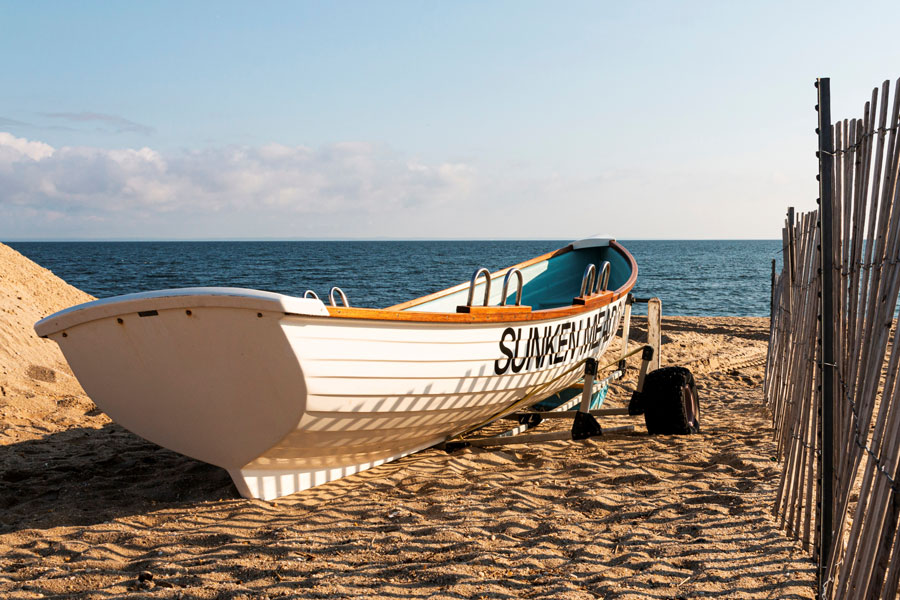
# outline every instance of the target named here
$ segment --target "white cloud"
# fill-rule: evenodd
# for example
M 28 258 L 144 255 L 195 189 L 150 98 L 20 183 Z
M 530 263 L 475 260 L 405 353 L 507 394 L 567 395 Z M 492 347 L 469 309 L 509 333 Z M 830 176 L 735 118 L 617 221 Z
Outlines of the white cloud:
M 256 218 L 273 219 L 339 213 L 371 214 L 411 207 L 433 206 L 465 194 L 474 174 L 470 167 L 453 164 L 423 165 L 406 160 L 384 147 L 360 142 L 347 142 L 314 150 L 306 147 L 271 144 L 259 147 L 226 147 L 165 156 L 149 148 L 112 150 L 83 147 L 53 147 L 0 132 L 0 205 L 8 213 L 33 216 L 39 212 L 58 222 L 68 215 L 72 224 L 106 222 L 115 229 L 126 212 L 130 219 L 153 220 L 162 216 L 187 218 L 219 213 L 233 214 L 239 223 L 240 214 L 254 214 Z M 200 231 L 196 235 L 207 236 L 216 233 Z M 165 237 L 163 231 L 145 233 Z
M 41 142 L 31 141 L 21 138 L 17 138 L 6 132 L 0 132 L 0 166 L 5 162 L 13 162 L 17 160 L 26 158 L 36 161 L 52 156 L 54 151 L 52 147 Z

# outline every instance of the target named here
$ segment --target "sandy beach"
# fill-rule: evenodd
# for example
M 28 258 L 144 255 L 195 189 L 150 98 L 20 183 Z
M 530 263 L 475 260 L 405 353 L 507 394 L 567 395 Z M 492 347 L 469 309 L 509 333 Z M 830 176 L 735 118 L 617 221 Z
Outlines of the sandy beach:
M 428 450 L 387 465 L 269 503 L 240 498 L 224 470 L 171 453 L 114 425 L 81 390 L 54 343 L 34 336 L 32 323 L 51 312 L 91 298 L 0 243 L 0 597 L 7 598 L 311 598 L 565 598 L 569 599 L 814 598 L 814 566 L 807 552 L 780 531 L 771 513 L 779 474 L 770 420 L 763 406 L 762 380 L 769 319 L 726 317 L 664 317 L 662 364 L 689 366 L 698 381 L 702 408 L 702 433 L 691 436 L 647 436 L 642 419 L 608 418 L 602 425 L 636 424 L 635 432 L 576 442 L 555 442 L 495 449 Z M 607 407 L 626 405 L 628 381 L 612 389 Z M 636 317 L 634 326 L 640 336 L 644 322 Z

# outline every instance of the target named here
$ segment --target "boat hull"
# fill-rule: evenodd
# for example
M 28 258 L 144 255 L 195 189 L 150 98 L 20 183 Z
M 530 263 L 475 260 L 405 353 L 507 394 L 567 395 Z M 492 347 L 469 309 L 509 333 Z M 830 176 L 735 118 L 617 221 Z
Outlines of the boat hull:
M 115 421 L 143 438 L 175 451 L 228 469 L 242 495 L 268 500 L 348 475 L 436 444 L 498 415 L 506 407 L 538 390 L 526 404 L 537 402 L 576 381 L 583 373 L 575 366 L 587 357 L 599 357 L 612 339 L 624 311 L 624 299 L 572 316 L 545 320 L 484 323 L 401 322 L 331 318 L 320 314 L 292 314 L 268 305 L 217 306 L 202 294 L 183 295 L 163 308 L 155 297 L 124 304 L 122 312 L 108 305 L 105 314 L 52 333 L 90 398 Z

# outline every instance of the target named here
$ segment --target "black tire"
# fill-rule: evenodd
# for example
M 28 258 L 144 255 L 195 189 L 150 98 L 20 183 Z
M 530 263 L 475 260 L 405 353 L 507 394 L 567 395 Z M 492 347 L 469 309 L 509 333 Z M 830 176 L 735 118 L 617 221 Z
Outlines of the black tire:
M 641 397 L 648 434 L 654 435 L 682 435 L 700 432 L 700 405 L 693 375 L 686 367 L 667 367 L 651 372 L 646 376 Z

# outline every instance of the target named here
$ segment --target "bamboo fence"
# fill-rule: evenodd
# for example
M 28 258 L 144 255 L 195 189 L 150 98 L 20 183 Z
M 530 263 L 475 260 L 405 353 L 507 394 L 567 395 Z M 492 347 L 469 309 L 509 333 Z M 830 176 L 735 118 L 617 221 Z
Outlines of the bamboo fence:
M 820 560 L 820 598 L 896 598 L 900 577 L 900 386 L 897 381 L 900 352 L 895 319 L 900 281 L 900 97 L 896 81 L 891 102 L 889 81 L 874 90 L 861 119 L 847 119 L 832 124 L 830 133 L 835 152 L 820 156 L 820 178 L 830 177 L 834 186 L 820 201 L 831 203 L 831 289 L 823 289 L 822 267 L 829 263 L 822 253 L 830 245 L 823 242 L 821 209 L 794 217 L 791 210 L 784 231 L 784 269 L 775 278 L 772 299 L 772 316 L 764 392 L 776 432 L 778 458 L 784 464 L 775 502 L 775 514 L 785 530 Z M 832 332 L 834 364 L 823 361 L 822 341 L 827 327 Z M 824 440 L 823 416 L 825 407 L 833 410 L 833 436 Z M 823 398 L 823 379 L 834 373 L 833 398 Z M 822 478 L 830 476 L 822 457 L 832 456 L 831 496 Z M 823 297 L 830 295 L 835 319 L 823 315 Z M 822 524 L 833 523 L 828 532 L 820 531 Z M 832 507 L 832 515 L 822 515 L 823 508 Z

